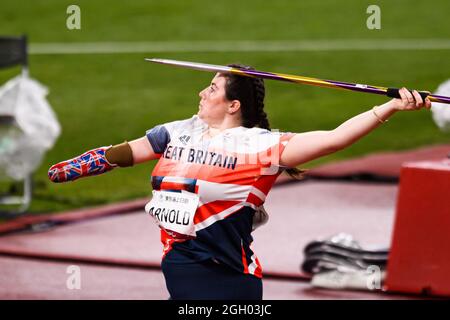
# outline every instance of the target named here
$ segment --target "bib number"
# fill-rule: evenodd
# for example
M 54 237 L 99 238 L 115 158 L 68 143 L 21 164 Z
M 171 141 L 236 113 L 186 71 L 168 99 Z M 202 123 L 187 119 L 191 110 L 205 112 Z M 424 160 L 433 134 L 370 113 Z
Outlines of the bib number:
M 182 237 L 195 237 L 195 228 L 193 219 L 198 205 L 199 199 L 198 195 L 183 190 L 181 193 L 175 192 L 162 191 L 152 190 L 153 196 L 150 202 L 146 204 L 145 211 L 154 218 L 156 223 L 163 229 L 173 236 Z

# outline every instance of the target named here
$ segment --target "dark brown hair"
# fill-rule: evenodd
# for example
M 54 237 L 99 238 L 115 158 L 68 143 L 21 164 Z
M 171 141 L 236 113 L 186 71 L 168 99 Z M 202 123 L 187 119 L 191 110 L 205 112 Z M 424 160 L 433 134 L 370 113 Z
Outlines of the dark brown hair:
M 255 78 L 237 75 L 230 73 L 221 73 L 220 76 L 226 77 L 225 92 L 226 99 L 230 101 L 235 100 L 239 100 L 241 104 L 242 125 L 248 128 L 257 127 L 270 130 L 270 125 L 264 107 L 265 89 L 264 80 L 260 78 Z M 296 168 L 290 168 L 285 170 L 291 177 L 299 179 L 304 171 Z M 227 66 L 247 70 L 255 70 L 252 67 L 239 64 L 230 64 Z

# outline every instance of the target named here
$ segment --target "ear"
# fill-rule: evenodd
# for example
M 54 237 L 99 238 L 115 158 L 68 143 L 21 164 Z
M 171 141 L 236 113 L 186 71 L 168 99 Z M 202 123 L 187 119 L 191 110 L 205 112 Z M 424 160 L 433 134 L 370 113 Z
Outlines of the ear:
M 228 111 L 230 114 L 234 114 L 240 110 L 241 104 L 239 100 L 233 100 L 229 106 L 228 107 Z

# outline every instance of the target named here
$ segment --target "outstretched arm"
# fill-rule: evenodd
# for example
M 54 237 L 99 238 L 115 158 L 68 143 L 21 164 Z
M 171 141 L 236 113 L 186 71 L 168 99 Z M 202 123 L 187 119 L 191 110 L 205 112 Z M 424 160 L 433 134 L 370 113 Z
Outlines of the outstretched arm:
M 285 148 L 280 160 L 281 165 L 289 167 L 295 167 L 301 164 L 343 149 L 351 145 L 386 121 L 391 115 L 400 110 L 417 110 L 423 107 L 427 109 L 431 109 L 431 103 L 428 98 L 424 102 L 416 90 L 411 94 L 405 87 L 400 90 L 401 99 L 393 99 L 386 103 L 356 116 L 348 120 L 335 129 L 328 131 L 315 131 L 297 134 L 291 139 Z
M 160 158 L 160 154 L 156 154 L 153 149 L 153 148 L 149 142 L 148 138 L 145 136 L 140 138 L 139 138 L 130 142 L 129 143 L 130 146 L 132 151 L 133 159 L 133 164 L 137 164 L 145 162 L 156 159 Z
M 113 146 L 96 148 L 88 151 L 79 156 L 69 160 L 63 161 L 54 165 L 49 169 L 48 174 L 49 179 L 54 182 L 62 182 L 73 181 L 79 178 L 101 174 L 110 171 L 116 167 L 126 167 L 145 162 L 160 157 L 154 151 L 146 136 L 129 142 L 127 142 Z

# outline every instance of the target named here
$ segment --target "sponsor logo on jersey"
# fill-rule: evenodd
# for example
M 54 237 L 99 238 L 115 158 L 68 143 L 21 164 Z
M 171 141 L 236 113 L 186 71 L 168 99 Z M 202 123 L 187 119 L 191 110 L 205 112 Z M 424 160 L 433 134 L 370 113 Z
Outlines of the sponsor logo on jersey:
M 186 145 L 189 142 L 190 138 L 191 137 L 187 135 L 183 135 L 179 137 L 179 140 L 184 144 L 182 145 Z

